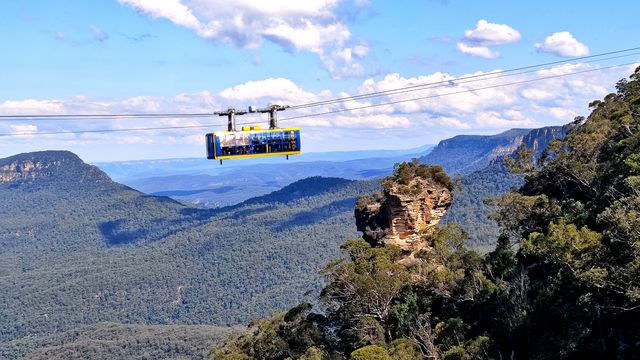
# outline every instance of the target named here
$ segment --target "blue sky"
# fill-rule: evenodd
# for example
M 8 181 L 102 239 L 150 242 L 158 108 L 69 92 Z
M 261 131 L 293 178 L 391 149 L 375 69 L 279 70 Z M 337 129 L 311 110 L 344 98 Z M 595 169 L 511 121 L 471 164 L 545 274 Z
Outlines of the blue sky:
M 280 113 L 283 118 L 403 100 L 397 104 L 286 121 L 282 125 L 302 127 L 305 151 L 412 148 L 464 133 L 490 134 L 516 127 L 535 127 L 568 123 L 577 115 L 588 115 L 587 103 L 612 91 L 617 80 L 629 75 L 640 58 L 634 51 L 621 58 L 577 60 L 510 77 L 491 77 L 491 72 L 563 60 L 640 46 L 634 15 L 640 10 L 638 1 L 599 2 L 591 1 L 419 1 L 317 0 L 299 1 L 113 0 L 73 1 L 61 0 L 15 0 L 0 4 L 0 79 L 0 115 L 47 114 L 177 112 L 211 112 L 229 107 L 264 106 L 270 103 L 295 105 L 446 80 L 451 86 Z M 203 156 L 204 134 L 220 127 L 159 131 L 1 137 L 0 156 L 47 149 L 68 149 L 89 161 L 125 160 Z M 35 122 L 28 120 L 0 122 L 0 134 L 214 124 L 223 124 L 223 118 L 204 119 L 96 120 Z M 484 75 L 486 79 L 465 84 L 455 80 L 470 75 Z M 261 116 L 244 116 L 241 121 L 265 122 Z M 413 102 L 411 98 L 435 96 Z

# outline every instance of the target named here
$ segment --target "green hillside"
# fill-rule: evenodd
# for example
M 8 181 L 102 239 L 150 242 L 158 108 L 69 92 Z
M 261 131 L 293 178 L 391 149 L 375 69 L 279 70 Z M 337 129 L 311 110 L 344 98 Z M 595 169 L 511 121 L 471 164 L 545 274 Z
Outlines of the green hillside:
M 204 210 L 187 207 L 168 198 L 148 196 L 111 181 L 95 167 L 84 164 L 73 154 L 65 151 L 21 155 L 1 160 L 0 214 L 0 341 L 5 343 L 21 339 L 38 338 L 74 329 L 78 326 L 106 322 L 129 324 L 202 324 L 233 325 L 286 308 L 318 293 L 322 283 L 318 273 L 323 263 L 337 258 L 339 244 L 343 238 L 357 236 L 352 220 L 356 195 L 376 189 L 378 184 L 327 178 L 312 178 L 301 181 L 272 194 L 229 208 Z
M 206 359 L 210 347 L 219 342 L 233 331 L 241 331 L 241 329 L 203 325 L 132 325 L 112 323 L 100 323 L 92 325 L 81 326 L 75 329 L 38 338 L 32 337 L 27 337 L 4 343 L 0 345 L 0 359 L 16 359 L 20 358 L 31 359 L 63 360 L 100 359 Z

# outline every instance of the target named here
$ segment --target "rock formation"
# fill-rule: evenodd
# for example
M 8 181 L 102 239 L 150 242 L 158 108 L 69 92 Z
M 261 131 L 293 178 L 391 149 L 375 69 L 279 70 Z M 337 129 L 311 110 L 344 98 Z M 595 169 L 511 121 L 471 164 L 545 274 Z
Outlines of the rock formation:
M 103 172 L 94 166 L 86 164 L 76 155 L 67 151 L 45 151 L 21 154 L 2 159 L 0 159 L 0 183 L 29 183 L 38 180 L 44 180 L 65 179 L 72 183 L 85 182 L 111 182 L 110 178 Z
M 357 230 L 363 232 L 363 238 L 374 246 L 378 246 L 390 244 L 396 245 L 408 252 L 414 253 L 425 246 L 423 236 L 431 231 L 438 223 L 452 203 L 451 193 L 447 186 L 430 178 L 415 177 L 405 184 L 392 182 L 386 186 L 384 192 L 373 199 L 366 197 L 359 200 L 355 211 Z

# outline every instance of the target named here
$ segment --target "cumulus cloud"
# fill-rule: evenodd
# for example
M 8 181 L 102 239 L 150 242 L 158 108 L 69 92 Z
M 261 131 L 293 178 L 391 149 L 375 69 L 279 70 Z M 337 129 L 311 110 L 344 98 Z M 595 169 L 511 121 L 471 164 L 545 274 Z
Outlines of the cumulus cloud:
M 295 123 L 302 127 L 308 127 L 338 129 L 386 129 L 407 128 L 411 127 L 413 122 L 407 117 L 400 115 L 378 114 L 366 114 L 354 112 L 350 114 L 344 115 L 302 118 Z
M 465 36 L 466 40 L 472 43 L 486 45 L 497 45 L 518 42 L 521 38 L 520 32 L 505 24 L 501 24 L 491 23 L 483 19 L 478 21 L 475 29 L 465 31 Z
M 12 124 L 8 125 L 11 134 L 22 134 L 35 132 L 39 129 L 36 125 L 30 124 Z
M 211 117 L 160 119 L 123 119 L 104 121 L 90 120 L 31 123 L 27 121 L 1 123 L 0 128 L 3 134 L 32 130 L 43 131 L 141 128 L 148 127 L 172 127 L 213 125 L 205 128 L 175 129 L 140 133 L 94 134 L 79 134 L 47 138 L 36 145 L 32 138 L 11 138 L 11 144 L 23 144 L 21 151 L 49 148 L 70 148 L 71 144 L 95 150 L 96 144 L 113 145 L 114 140 L 124 148 L 135 149 L 136 156 L 157 158 L 201 155 L 202 134 L 226 128 L 225 121 L 212 113 L 230 106 L 241 108 L 251 105 L 264 106 L 270 103 L 297 105 L 386 91 L 384 95 L 297 109 L 292 108 L 280 114 L 281 126 L 302 126 L 307 151 L 345 150 L 344 138 L 349 137 L 351 148 L 391 146 L 398 149 L 427 144 L 462 133 L 494 133 L 514 127 L 535 127 L 568 123 L 577 115 L 588 115 L 587 103 L 606 95 L 620 78 L 627 77 L 638 64 L 530 82 L 548 75 L 564 75 L 600 68 L 595 64 L 578 63 L 558 66 L 533 73 L 513 74 L 506 78 L 496 71 L 454 75 L 442 72 L 410 77 L 395 73 L 376 79 L 365 79 L 355 92 L 333 93 L 327 90 L 311 91 L 286 78 L 272 78 L 247 82 L 216 92 L 205 91 L 167 96 L 138 96 L 116 101 L 108 101 L 79 97 L 62 100 L 25 100 L 0 102 L 0 114 L 56 113 L 60 114 L 91 113 L 95 114 L 160 112 L 175 113 L 211 113 Z M 240 121 L 264 125 L 267 117 L 246 115 Z M 412 89 L 402 93 L 396 89 Z M 499 85 L 518 82 L 508 86 Z
M 522 114 L 518 112 L 514 113 L 508 110 L 501 113 L 496 111 L 479 112 L 475 117 L 475 120 L 478 125 L 483 128 L 503 128 L 526 127 L 531 127 L 540 126 L 542 124 L 530 118 L 522 116 Z
M 461 129 L 470 129 L 471 125 L 456 118 L 444 116 L 440 116 L 442 117 L 438 117 L 431 119 L 431 123 L 438 125 L 448 128 Z
M 555 96 L 552 92 L 545 89 L 543 89 L 535 87 L 530 87 L 532 88 L 526 88 L 522 90 L 521 89 L 521 94 L 525 99 L 534 100 L 544 100 L 551 99 Z
M 305 91 L 291 80 L 283 78 L 268 78 L 268 79 L 256 81 L 249 81 L 230 88 L 225 89 L 218 94 L 225 100 L 251 101 L 268 98 L 270 101 L 286 103 L 291 103 L 312 102 L 317 100 L 318 95 L 310 93 Z
M 65 113 L 64 101 L 58 100 L 46 100 L 26 99 L 24 100 L 19 100 L 15 101 L 9 100 L 0 103 L 0 114 L 22 115 L 41 114 L 61 114 Z
M 491 23 L 482 19 L 478 21 L 475 29 L 465 31 L 465 37 L 464 41 L 458 42 L 456 46 L 458 51 L 470 55 L 490 59 L 499 57 L 499 53 L 490 49 L 488 46 L 495 45 L 499 45 L 518 42 L 521 38 L 520 32 L 505 24 L 501 24 Z
M 200 22 L 192 13 L 192 11 L 179 0 L 118 0 L 119 3 L 129 5 L 133 7 L 138 11 L 147 15 L 153 18 L 165 18 L 178 25 L 184 26 L 197 31 L 201 26 Z
M 308 51 L 318 55 L 322 63 L 334 77 L 359 76 L 363 73 L 362 65 L 356 62 L 355 57 L 365 57 L 369 51 L 368 47 L 354 44 L 351 40 L 351 33 L 346 25 L 337 17 L 336 8 L 340 0 L 320 0 L 298 1 L 276 0 L 263 1 L 241 0 L 230 2 L 213 2 L 206 0 L 118 0 L 119 3 L 129 6 L 141 13 L 152 18 L 164 18 L 178 25 L 186 27 L 202 38 L 225 43 L 242 48 L 254 48 L 262 46 L 265 40 L 278 44 L 287 51 Z M 344 51 L 349 51 L 356 55 L 345 61 Z M 355 3 L 356 8 L 361 8 L 365 4 Z
M 568 57 L 585 56 L 589 55 L 589 48 L 584 44 L 575 39 L 571 33 L 565 31 L 563 32 L 558 32 L 546 37 L 544 43 L 536 43 L 535 46 L 540 52 L 545 52 L 554 54 L 563 57 Z
M 556 118 L 566 122 L 570 119 L 576 118 L 577 114 L 574 110 L 565 108 L 557 107 L 552 107 L 548 109 L 548 110 L 551 115 Z
M 499 57 L 499 52 L 490 50 L 487 46 L 474 46 L 468 45 L 462 42 L 458 42 L 456 46 L 459 51 L 463 53 L 484 58 L 491 59 Z

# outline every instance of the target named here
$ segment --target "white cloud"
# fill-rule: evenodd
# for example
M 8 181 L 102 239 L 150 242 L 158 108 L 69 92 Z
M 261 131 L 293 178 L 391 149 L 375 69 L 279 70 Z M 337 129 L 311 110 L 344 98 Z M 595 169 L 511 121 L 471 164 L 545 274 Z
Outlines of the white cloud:
M 329 54 L 321 54 L 321 61 L 325 67 L 334 78 L 338 79 L 342 77 L 358 77 L 364 75 L 365 71 L 363 66 L 355 60 L 356 57 L 353 49 L 349 48 L 335 49 Z
M 507 25 L 503 24 L 490 23 L 485 20 L 479 20 L 474 30 L 465 30 L 465 38 L 472 43 L 484 45 L 497 45 L 517 42 L 522 38 L 518 31 Z
M 438 117 L 434 119 L 432 119 L 432 122 L 438 125 L 449 128 L 460 129 L 470 129 L 471 125 L 456 118 L 443 116 L 442 117 Z
M 290 103 L 312 102 L 317 100 L 317 95 L 305 91 L 289 79 L 281 78 L 270 78 L 265 80 L 251 81 L 221 91 L 219 95 L 226 100 L 252 101 L 266 98 L 281 102 Z
M 165 18 L 178 25 L 181 25 L 189 28 L 193 30 L 198 30 L 201 26 L 200 22 L 192 13 L 192 11 L 179 0 L 118 0 L 119 3 L 128 5 L 133 7 L 138 11 L 147 15 L 153 18 Z
M 365 114 L 358 112 L 354 112 L 343 115 L 339 115 L 328 117 L 311 117 L 298 120 L 297 124 L 304 127 L 325 127 L 335 129 L 348 129 L 355 128 L 378 129 L 408 128 L 412 125 L 412 121 L 405 116 L 382 114 Z
M 44 114 L 63 114 L 65 110 L 64 102 L 59 100 L 44 100 L 27 99 L 23 100 L 13 101 L 10 100 L 0 103 L 0 114 L 21 115 Z
M 589 55 L 589 48 L 584 44 L 575 39 L 571 33 L 564 31 L 566 32 L 558 32 L 546 37 L 544 43 L 536 43 L 535 46 L 539 51 L 544 52 L 551 53 L 559 56 L 566 57 L 585 56 Z
M 359 45 L 354 46 L 353 50 L 354 54 L 358 57 L 364 57 L 368 55 L 370 51 L 370 48 L 366 45 L 361 44 Z
M 476 46 L 468 45 L 462 42 L 458 42 L 456 46 L 459 51 L 463 53 L 484 58 L 491 59 L 499 57 L 499 52 L 490 50 L 487 46 Z
M 186 27 L 202 38 L 225 43 L 242 48 L 259 48 L 265 40 L 278 44 L 287 50 L 300 50 L 315 53 L 321 58 L 321 62 L 334 77 L 349 76 L 360 76 L 363 72 L 362 65 L 353 60 L 339 63 L 339 54 L 352 46 L 352 50 L 357 57 L 367 56 L 369 50 L 366 46 L 349 44 L 351 33 L 346 25 L 337 18 L 336 7 L 343 0 L 315 0 L 303 1 L 271 0 L 265 1 L 241 0 L 230 2 L 214 2 L 206 0 L 118 0 L 119 3 L 127 5 L 152 18 L 164 18 L 178 25 Z M 363 4 L 359 3 L 347 3 L 359 10 Z
M 250 105 L 264 106 L 271 102 L 286 105 L 297 105 L 338 98 L 430 84 L 419 90 L 360 99 L 353 101 L 289 110 L 280 114 L 281 126 L 302 126 L 307 151 L 355 149 L 359 147 L 380 148 L 380 140 L 394 148 L 404 148 L 432 143 L 460 133 L 494 133 L 514 127 L 531 127 L 565 124 L 576 116 L 588 114 L 587 104 L 613 90 L 615 82 L 633 72 L 634 65 L 500 87 L 495 87 L 503 83 L 532 80 L 552 74 L 570 74 L 577 71 L 598 69 L 598 65 L 585 63 L 559 66 L 535 73 L 520 74 L 501 78 L 498 72 L 462 74 L 458 76 L 440 72 L 414 77 L 405 77 L 396 73 L 377 79 L 365 79 L 355 92 L 335 93 L 305 89 L 289 79 L 275 78 L 247 82 L 216 92 L 183 93 L 172 96 L 138 96 L 118 101 L 95 100 L 80 96 L 63 100 L 25 100 L 0 103 L 0 114 L 64 113 L 119 113 L 168 112 L 211 113 L 231 105 L 240 108 Z M 203 133 L 225 129 L 225 119 L 213 115 L 205 118 L 93 120 L 32 122 L 26 121 L 1 123 L 0 130 L 4 134 L 35 129 L 42 131 L 174 127 L 209 124 L 213 127 L 109 134 L 82 134 L 59 136 L 38 136 L 38 143 L 31 137 L 7 138 L 2 149 L 6 156 L 22 151 L 58 148 L 95 153 L 100 147 L 114 149 L 113 154 L 102 153 L 94 155 L 103 158 L 119 152 L 119 157 L 159 158 L 201 155 Z M 266 125 L 266 118 L 247 115 L 238 119 Z M 347 110 L 330 114 L 309 116 L 338 110 Z M 344 145 L 344 138 L 350 136 L 353 141 Z M 336 138 L 329 141 L 328 134 Z
M 18 134 L 35 132 L 38 131 L 38 127 L 36 125 L 30 124 L 11 124 L 8 126 L 11 130 L 10 132 L 13 134 Z
M 532 127 L 542 125 L 531 118 L 524 117 L 520 114 L 507 111 L 500 113 L 496 111 L 488 111 L 486 112 L 480 112 L 475 115 L 475 120 L 478 125 L 483 128 L 502 128 L 525 127 Z
M 327 25 L 315 24 L 308 20 L 303 20 L 294 25 L 281 21 L 276 25 L 268 28 L 264 30 L 263 35 L 271 38 L 277 42 L 285 45 L 285 47 L 291 46 L 297 49 L 307 50 L 319 54 L 323 53 L 323 48 L 328 44 L 335 43 L 333 44 L 341 45 L 349 38 L 351 34 L 345 25 L 340 23 L 329 24 Z
M 552 107 L 548 109 L 550 114 L 556 118 L 564 122 L 568 122 L 572 120 L 577 116 L 576 112 L 570 109 L 558 107 Z
M 545 100 L 550 99 L 554 97 L 554 95 L 552 92 L 545 89 L 533 87 L 531 88 L 526 88 L 524 89 L 520 92 L 523 97 L 530 100 Z
M 475 29 L 465 31 L 465 40 L 457 43 L 456 46 L 457 50 L 463 53 L 488 59 L 493 59 L 499 57 L 499 52 L 490 49 L 488 45 L 498 45 L 518 42 L 521 38 L 520 32 L 505 24 L 490 23 L 482 19 L 478 21 Z

